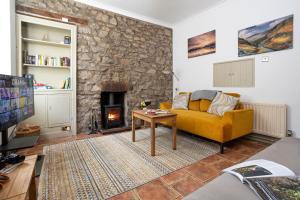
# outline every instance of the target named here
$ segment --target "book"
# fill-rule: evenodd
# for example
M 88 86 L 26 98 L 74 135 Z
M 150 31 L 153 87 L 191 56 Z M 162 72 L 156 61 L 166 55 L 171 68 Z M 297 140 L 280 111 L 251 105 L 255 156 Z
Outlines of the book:
M 156 109 L 147 109 L 145 113 L 146 114 L 152 115 L 163 114 L 169 114 L 170 112 L 171 111 Z
M 223 172 L 231 174 L 235 176 L 240 179 L 241 182 L 244 183 L 246 178 L 253 178 L 264 177 L 285 176 L 295 176 L 295 173 L 286 167 L 280 164 L 270 161 L 262 159 L 258 159 L 260 160 L 256 160 L 246 161 L 244 162 L 225 169 L 224 168 Z
M 69 77 L 65 79 L 63 83 L 62 89 L 70 89 L 71 87 L 71 78 Z
M 252 190 L 263 200 L 300 200 L 300 177 L 295 175 L 295 173 L 288 168 L 278 163 L 262 159 L 254 160 L 241 163 L 225 169 L 224 168 L 223 172 L 231 174 L 239 178 L 242 183 L 247 183 Z
M 245 180 L 249 185 L 252 190 L 263 200 L 299 200 L 300 198 L 300 176 L 293 176 L 291 177 L 272 177 L 254 178 L 250 178 Z

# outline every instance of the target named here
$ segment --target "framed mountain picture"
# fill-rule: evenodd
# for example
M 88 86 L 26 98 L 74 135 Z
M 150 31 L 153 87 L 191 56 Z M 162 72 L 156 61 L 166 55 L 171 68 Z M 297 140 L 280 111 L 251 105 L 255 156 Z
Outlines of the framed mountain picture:
M 238 53 L 239 57 L 252 55 L 271 52 L 283 50 L 288 49 L 293 49 L 293 14 L 288 16 L 277 19 L 258 25 L 247 28 L 239 31 L 238 34 Z
M 214 30 L 209 32 L 193 37 L 188 39 L 188 58 L 190 58 L 205 55 L 213 53 L 217 52 L 216 51 L 216 31 Z

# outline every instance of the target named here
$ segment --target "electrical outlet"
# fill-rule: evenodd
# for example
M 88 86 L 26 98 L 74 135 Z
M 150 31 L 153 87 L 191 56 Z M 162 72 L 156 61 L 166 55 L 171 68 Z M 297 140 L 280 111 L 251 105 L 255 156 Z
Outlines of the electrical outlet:
M 267 56 L 263 56 L 261 61 L 264 62 L 269 62 L 269 57 Z
M 291 137 L 292 135 L 293 137 L 293 131 L 291 130 L 287 130 L 287 136 Z

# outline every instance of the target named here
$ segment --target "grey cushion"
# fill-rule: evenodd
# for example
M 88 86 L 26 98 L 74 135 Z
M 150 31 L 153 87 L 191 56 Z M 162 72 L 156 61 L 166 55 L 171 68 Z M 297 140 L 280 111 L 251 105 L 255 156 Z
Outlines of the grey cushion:
M 246 184 L 242 184 L 239 179 L 229 174 L 223 174 L 209 183 L 189 195 L 183 199 L 190 200 L 242 200 L 258 200 L 259 198 Z M 247 160 L 263 159 L 270 160 L 276 162 L 285 166 L 292 170 L 296 175 L 300 175 L 300 163 L 299 159 L 300 151 L 300 139 L 294 138 L 284 138 L 279 141 L 257 154 L 249 159 Z
M 212 101 L 216 95 L 218 91 L 214 90 L 197 90 L 193 92 L 191 96 L 191 100 L 194 101 L 202 99 L 206 99 Z

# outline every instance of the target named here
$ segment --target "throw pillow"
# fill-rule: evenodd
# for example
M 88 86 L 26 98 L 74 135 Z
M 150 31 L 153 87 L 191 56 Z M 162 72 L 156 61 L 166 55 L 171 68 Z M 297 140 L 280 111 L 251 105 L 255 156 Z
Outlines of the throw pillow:
M 190 101 L 189 100 L 188 107 L 189 110 L 198 111 L 200 110 L 200 101 L 199 100 L 197 101 Z
M 212 102 L 212 101 L 204 99 L 203 98 L 200 102 L 200 111 L 203 112 L 207 112 L 207 111 L 209 108 Z
M 223 116 L 225 112 L 233 110 L 239 101 L 239 98 L 234 97 L 229 95 L 227 95 L 221 92 L 218 92 L 218 93 L 211 104 L 208 110 L 208 113 L 214 114 L 219 116 Z
M 188 109 L 188 105 L 189 97 L 190 95 L 187 93 L 184 94 L 176 95 L 173 101 L 172 108 L 173 109 L 182 109 L 186 110 Z

